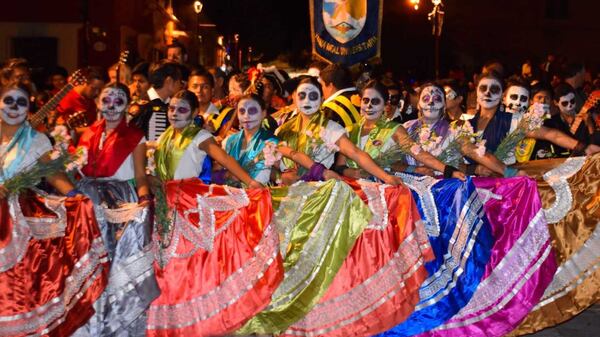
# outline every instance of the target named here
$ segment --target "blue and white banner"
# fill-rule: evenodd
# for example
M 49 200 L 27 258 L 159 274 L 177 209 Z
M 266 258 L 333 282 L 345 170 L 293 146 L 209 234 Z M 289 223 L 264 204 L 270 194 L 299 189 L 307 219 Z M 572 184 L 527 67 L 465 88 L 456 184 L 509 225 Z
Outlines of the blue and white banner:
M 383 0 L 310 0 L 311 29 L 313 54 L 331 63 L 338 63 L 348 66 L 379 56 L 380 50 L 381 25 Z

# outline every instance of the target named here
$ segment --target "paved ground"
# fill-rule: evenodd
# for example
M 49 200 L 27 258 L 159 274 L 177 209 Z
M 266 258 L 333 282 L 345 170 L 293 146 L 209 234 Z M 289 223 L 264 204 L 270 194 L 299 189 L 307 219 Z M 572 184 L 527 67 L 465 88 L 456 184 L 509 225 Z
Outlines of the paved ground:
M 596 304 L 572 319 L 562 324 L 555 327 L 546 329 L 534 334 L 527 335 L 527 337 L 600 337 L 600 304 Z

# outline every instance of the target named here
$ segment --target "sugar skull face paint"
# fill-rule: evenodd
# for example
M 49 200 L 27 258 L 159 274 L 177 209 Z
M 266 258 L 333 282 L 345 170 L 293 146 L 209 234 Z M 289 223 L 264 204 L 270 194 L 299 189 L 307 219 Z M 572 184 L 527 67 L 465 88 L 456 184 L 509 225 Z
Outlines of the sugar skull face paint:
M 504 103 L 506 107 L 506 111 L 510 113 L 524 113 L 527 109 L 529 105 L 529 91 L 525 88 L 518 86 L 513 85 L 509 87 L 507 91 L 505 96 Z
M 385 103 L 384 99 L 377 90 L 370 88 L 364 89 L 363 95 L 361 99 L 361 112 L 367 120 L 378 120 L 383 113 L 385 107 Z
M 120 120 L 123 116 L 128 103 L 126 94 L 122 90 L 115 88 L 106 88 L 100 92 L 98 103 L 98 107 L 104 119 L 108 122 L 115 122 Z
M 312 84 L 308 83 L 303 83 L 298 86 L 296 93 L 296 103 L 299 111 L 306 115 L 312 115 L 317 112 L 318 112 L 322 102 L 322 98 L 320 92 L 316 86 Z
M 500 101 L 502 94 L 502 88 L 501 83 L 497 80 L 493 78 L 483 78 L 479 83 L 477 89 L 477 101 L 481 107 L 488 109 L 492 108 L 498 105 Z
M 562 114 L 563 113 L 573 115 L 576 113 L 575 109 L 576 105 L 575 94 L 571 92 L 566 95 L 559 98 L 558 102 L 558 106 Z
M 421 91 L 418 106 L 421 113 L 424 119 L 429 122 L 434 122 L 440 119 L 444 110 L 445 106 L 445 94 L 440 88 L 433 86 L 427 86 Z
M 14 88 L 7 91 L 0 98 L 0 116 L 4 122 L 10 125 L 18 125 L 24 122 L 27 117 L 27 113 L 29 108 L 29 100 L 25 92 L 19 89 Z
M 253 130 L 261 125 L 262 121 L 265 116 L 262 109 L 259 104 L 259 103 L 252 99 L 242 99 L 238 104 L 237 113 L 239 122 L 242 127 L 247 130 Z
M 178 98 L 173 98 L 170 102 L 167 115 L 169 121 L 172 126 L 177 129 L 182 129 L 189 125 L 192 122 L 193 112 L 190 105 L 186 100 Z

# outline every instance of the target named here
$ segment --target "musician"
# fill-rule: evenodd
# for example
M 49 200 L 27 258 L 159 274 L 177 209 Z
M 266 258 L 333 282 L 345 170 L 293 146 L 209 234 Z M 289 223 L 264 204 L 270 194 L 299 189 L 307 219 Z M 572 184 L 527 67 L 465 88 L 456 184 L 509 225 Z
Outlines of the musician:
M 182 89 L 182 76 L 180 68 L 178 64 L 165 60 L 152 65 L 149 70 L 149 82 L 151 86 L 147 92 L 150 102 L 140 107 L 140 113 L 130 121 L 134 125 L 143 130 L 148 141 L 155 141 L 166 130 L 169 125 L 167 118 L 168 103 L 171 96 Z
M 70 125 L 77 112 L 83 112 L 84 120 L 87 125 L 93 124 L 96 120 L 97 116 L 95 100 L 106 83 L 107 77 L 105 72 L 102 68 L 96 67 L 89 67 L 86 71 L 87 82 L 81 85 L 75 86 L 60 102 L 56 110 L 58 117 L 57 124 L 65 124 Z
M 218 108 L 212 103 L 214 97 L 215 87 L 214 77 L 209 73 L 202 69 L 193 69 L 191 72 L 188 83 L 187 89 L 195 94 L 199 102 L 198 115 L 202 116 L 205 121 L 209 119 L 213 115 L 218 115 L 220 112 Z

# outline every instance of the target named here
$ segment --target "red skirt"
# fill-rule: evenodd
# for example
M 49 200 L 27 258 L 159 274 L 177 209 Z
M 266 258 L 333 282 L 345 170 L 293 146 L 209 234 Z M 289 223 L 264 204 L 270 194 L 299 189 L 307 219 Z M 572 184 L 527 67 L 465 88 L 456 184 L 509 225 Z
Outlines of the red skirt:
M 64 199 L 43 197 L 30 193 L 22 195 L 20 199 L 13 197 L 0 200 L 0 336 L 22 336 L 34 334 L 54 336 L 69 336 L 89 319 L 94 314 L 93 303 L 99 297 L 107 283 L 108 266 L 106 252 L 94 214 L 92 202 L 88 198 L 78 197 Z
M 169 246 L 157 252 L 163 268 L 156 264 L 156 274 L 161 294 L 152 304 L 148 313 L 148 336 L 217 336 L 226 334 L 234 331 L 269 304 L 271 296 L 283 278 L 283 268 L 276 229 L 271 224 L 272 210 L 270 194 L 267 189 L 244 190 L 214 185 L 204 185 L 198 178 L 169 182 L 166 189 L 169 208 L 177 211 L 173 223 Z

